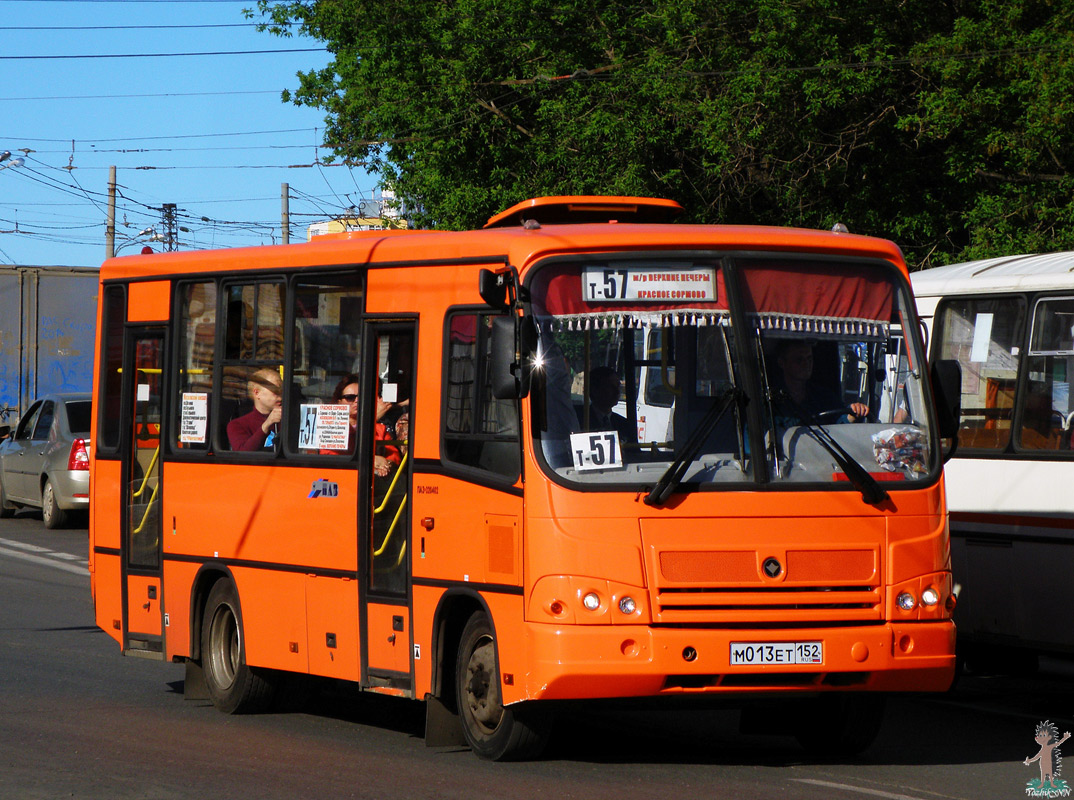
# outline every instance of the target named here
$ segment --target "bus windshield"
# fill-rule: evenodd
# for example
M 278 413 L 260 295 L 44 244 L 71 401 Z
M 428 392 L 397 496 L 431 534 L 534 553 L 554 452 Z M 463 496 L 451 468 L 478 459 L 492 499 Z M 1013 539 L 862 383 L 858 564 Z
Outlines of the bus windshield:
M 560 481 L 597 488 L 639 488 L 671 479 L 681 491 L 756 484 L 839 484 L 865 491 L 862 482 L 897 490 L 934 478 L 939 465 L 924 394 L 920 336 L 911 321 L 911 300 L 897 269 L 885 262 L 691 254 L 641 259 L 562 260 L 545 264 L 530 281 L 530 300 L 540 339 L 533 377 L 533 426 L 546 469 Z

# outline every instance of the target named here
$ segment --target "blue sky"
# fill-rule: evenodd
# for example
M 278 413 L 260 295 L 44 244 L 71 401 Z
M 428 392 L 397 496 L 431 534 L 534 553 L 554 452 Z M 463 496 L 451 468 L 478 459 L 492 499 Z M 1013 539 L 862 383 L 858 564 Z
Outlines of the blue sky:
M 290 186 L 291 242 L 303 240 L 308 223 L 333 217 L 375 195 L 376 180 L 360 169 L 318 164 L 323 157 L 324 112 L 281 102 L 280 91 L 298 86 L 297 72 L 324 67 L 331 57 L 318 41 L 257 32 L 241 11 L 255 7 L 253 0 L 0 0 L 0 147 L 26 163 L 0 170 L 0 264 L 96 266 L 104 259 L 108 166 L 117 166 L 117 248 L 120 254 L 135 253 L 162 228 L 160 207 L 173 202 L 178 210 L 179 250 L 278 243 L 281 232 L 281 184 Z

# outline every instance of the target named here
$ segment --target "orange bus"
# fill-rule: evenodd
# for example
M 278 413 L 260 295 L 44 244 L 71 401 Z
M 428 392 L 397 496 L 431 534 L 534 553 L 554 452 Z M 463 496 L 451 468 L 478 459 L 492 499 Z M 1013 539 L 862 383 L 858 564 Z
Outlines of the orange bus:
M 558 702 L 619 698 L 780 700 L 780 715 L 766 721 L 820 750 L 860 751 L 876 736 L 885 692 L 947 690 L 955 665 L 952 590 L 940 439 L 951 431 L 938 382 L 925 371 L 919 325 L 901 253 L 887 240 L 810 230 L 673 224 L 678 203 L 644 198 L 555 197 L 530 200 L 492 218 L 482 231 L 344 232 L 293 245 L 120 257 L 101 266 L 89 555 L 96 619 L 128 655 L 186 663 L 186 696 L 207 698 L 227 713 L 264 709 L 292 673 L 340 679 L 374 692 L 426 700 L 429 744 L 465 742 L 484 759 L 533 758 L 547 741 Z

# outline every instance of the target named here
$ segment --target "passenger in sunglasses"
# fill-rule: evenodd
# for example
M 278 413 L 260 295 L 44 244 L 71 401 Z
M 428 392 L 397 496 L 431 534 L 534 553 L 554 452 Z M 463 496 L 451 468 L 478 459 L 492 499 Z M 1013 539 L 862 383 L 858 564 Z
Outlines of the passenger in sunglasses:
M 395 445 L 386 443 L 393 439 L 385 424 L 379 421 L 392 405 L 382 400 L 379 391 L 376 400 L 376 419 L 373 438 L 375 442 L 374 471 L 377 476 L 386 477 L 401 461 L 400 451 Z M 353 452 L 356 441 L 357 418 L 360 393 L 358 375 L 348 373 L 337 385 L 332 396 L 332 404 L 347 404 L 349 412 L 350 433 L 348 439 L 348 446 L 346 450 L 321 450 L 322 453 L 347 454 Z

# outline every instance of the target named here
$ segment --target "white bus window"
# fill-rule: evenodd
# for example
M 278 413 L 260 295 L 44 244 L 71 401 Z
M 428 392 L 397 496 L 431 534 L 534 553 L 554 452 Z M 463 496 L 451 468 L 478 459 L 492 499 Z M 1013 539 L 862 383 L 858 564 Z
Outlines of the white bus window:
M 938 313 L 939 358 L 958 360 L 962 371 L 962 412 L 959 437 L 960 447 L 999 450 L 1006 448 L 1010 440 L 1016 383 L 1021 353 L 1020 346 L 1024 340 L 1025 302 L 1019 297 L 980 297 L 976 298 L 958 298 L 945 302 Z

